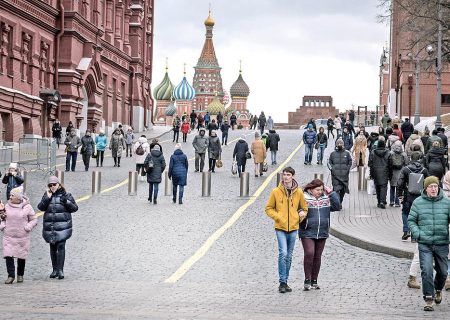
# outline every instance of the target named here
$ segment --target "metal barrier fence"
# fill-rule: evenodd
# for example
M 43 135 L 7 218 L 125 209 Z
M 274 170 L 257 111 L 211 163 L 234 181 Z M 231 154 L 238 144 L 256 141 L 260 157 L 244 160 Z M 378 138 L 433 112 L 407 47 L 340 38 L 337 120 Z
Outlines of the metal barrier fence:
M 4 171 L 5 168 L 8 168 L 10 163 L 13 162 L 13 148 L 11 147 L 0 147 L 0 170 L 3 171 Z
M 24 165 L 36 165 L 40 169 L 50 172 L 54 172 L 56 168 L 56 139 L 50 138 L 19 138 L 19 148 L 18 163 L 23 166 Z

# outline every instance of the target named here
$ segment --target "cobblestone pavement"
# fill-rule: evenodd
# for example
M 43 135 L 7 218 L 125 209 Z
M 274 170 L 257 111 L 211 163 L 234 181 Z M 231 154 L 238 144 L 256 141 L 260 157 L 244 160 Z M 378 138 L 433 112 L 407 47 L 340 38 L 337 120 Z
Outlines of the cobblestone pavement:
M 290 284 L 294 291 L 284 295 L 277 293 L 277 247 L 272 223 L 264 213 L 264 207 L 271 188 L 275 186 L 275 178 L 237 222 L 220 237 L 197 263 L 175 284 L 164 283 L 190 256 L 248 200 L 239 198 L 239 180 L 230 174 L 231 154 L 235 143 L 230 143 L 223 151 L 224 167 L 212 176 L 212 193 L 210 198 L 201 198 L 201 175 L 195 172 L 191 160 L 184 205 L 172 204 L 171 198 L 163 195 L 164 187 L 161 183 L 158 206 L 147 203 L 147 183 L 139 183 L 138 196 L 127 196 L 126 185 L 79 203 L 80 210 L 74 216 L 74 235 L 67 243 L 65 280 L 50 280 L 48 276 L 51 270 L 47 244 L 41 239 L 41 222 L 33 232 L 31 249 L 23 284 L 0 285 L 0 311 L 3 319 L 154 319 L 295 319 L 308 317 L 314 319 L 362 319 L 445 318 L 450 310 L 448 297 L 444 293 L 444 301 L 433 314 L 425 314 L 422 310 L 421 291 L 406 288 L 409 261 L 353 247 L 333 237 L 328 240 L 319 281 L 322 290 L 307 292 L 301 291 L 303 281 L 302 250 L 299 241 L 295 249 Z M 112 160 L 108 158 L 102 170 L 102 189 L 108 188 L 126 179 L 129 170 L 135 166 L 131 158 L 124 158 L 122 168 L 112 168 Z M 66 173 L 66 187 L 78 198 L 90 193 L 90 172 Z M 282 163 L 300 142 L 300 131 L 280 131 L 281 141 L 278 163 Z M 301 186 L 309 180 L 318 169 L 314 166 L 303 167 L 303 148 L 294 157 L 290 164 L 298 170 L 297 178 Z M 45 180 L 38 172 L 29 177 L 28 191 L 35 208 L 42 193 Z M 250 194 L 254 193 L 268 175 L 261 178 L 250 178 Z M 162 146 L 167 160 L 173 149 L 173 142 L 167 142 Z M 249 134 L 248 142 L 253 139 L 253 132 L 235 132 L 230 133 L 230 141 L 245 133 Z M 190 160 L 193 156 L 191 135 L 185 149 Z M 249 163 L 247 171 L 253 170 L 253 164 Z M 6 269 L 1 268 L 6 278 Z

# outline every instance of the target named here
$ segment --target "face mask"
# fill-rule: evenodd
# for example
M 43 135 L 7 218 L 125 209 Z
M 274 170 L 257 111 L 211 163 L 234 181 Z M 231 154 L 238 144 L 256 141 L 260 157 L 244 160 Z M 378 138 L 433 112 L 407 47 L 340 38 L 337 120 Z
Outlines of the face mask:
M 341 145 L 337 146 L 338 151 L 339 150 L 342 150 L 344 148 L 342 147 L 344 146 Z

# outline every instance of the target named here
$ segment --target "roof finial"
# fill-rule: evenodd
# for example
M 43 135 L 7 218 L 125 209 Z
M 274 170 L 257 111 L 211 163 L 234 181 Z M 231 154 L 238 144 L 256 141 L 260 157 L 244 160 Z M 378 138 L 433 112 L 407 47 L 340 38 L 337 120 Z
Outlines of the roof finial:
M 242 74 L 242 60 L 239 60 L 240 64 L 239 73 Z
M 184 63 L 184 76 L 186 76 L 186 63 Z
M 166 65 L 165 70 L 166 68 L 166 74 L 168 70 L 168 57 L 166 57 Z

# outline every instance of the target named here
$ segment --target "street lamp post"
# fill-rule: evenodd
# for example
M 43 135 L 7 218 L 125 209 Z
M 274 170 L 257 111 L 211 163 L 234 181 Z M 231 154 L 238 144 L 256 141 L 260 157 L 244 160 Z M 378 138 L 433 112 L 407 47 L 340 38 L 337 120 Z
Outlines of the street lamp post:
M 412 87 L 413 81 L 413 75 L 411 74 L 409 75 L 408 76 L 408 99 L 408 118 L 411 119 L 412 105 L 412 93 L 413 85 Z
M 437 55 L 437 61 L 436 72 L 437 82 L 436 113 L 437 117 L 436 120 L 435 127 L 438 128 L 442 126 L 441 119 L 441 114 L 442 92 L 441 94 L 442 88 L 442 80 L 441 76 L 442 70 L 442 9 L 441 4 L 442 0 L 439 0 L 438 5 L 438 32 Z
M 417 125 L 420 121 L 420 63 L 418 58 L 416 55 L 415 68 L 415 90 L 416 88 L 415 97 L 415 108 L 414 121 L 414 125 Z

